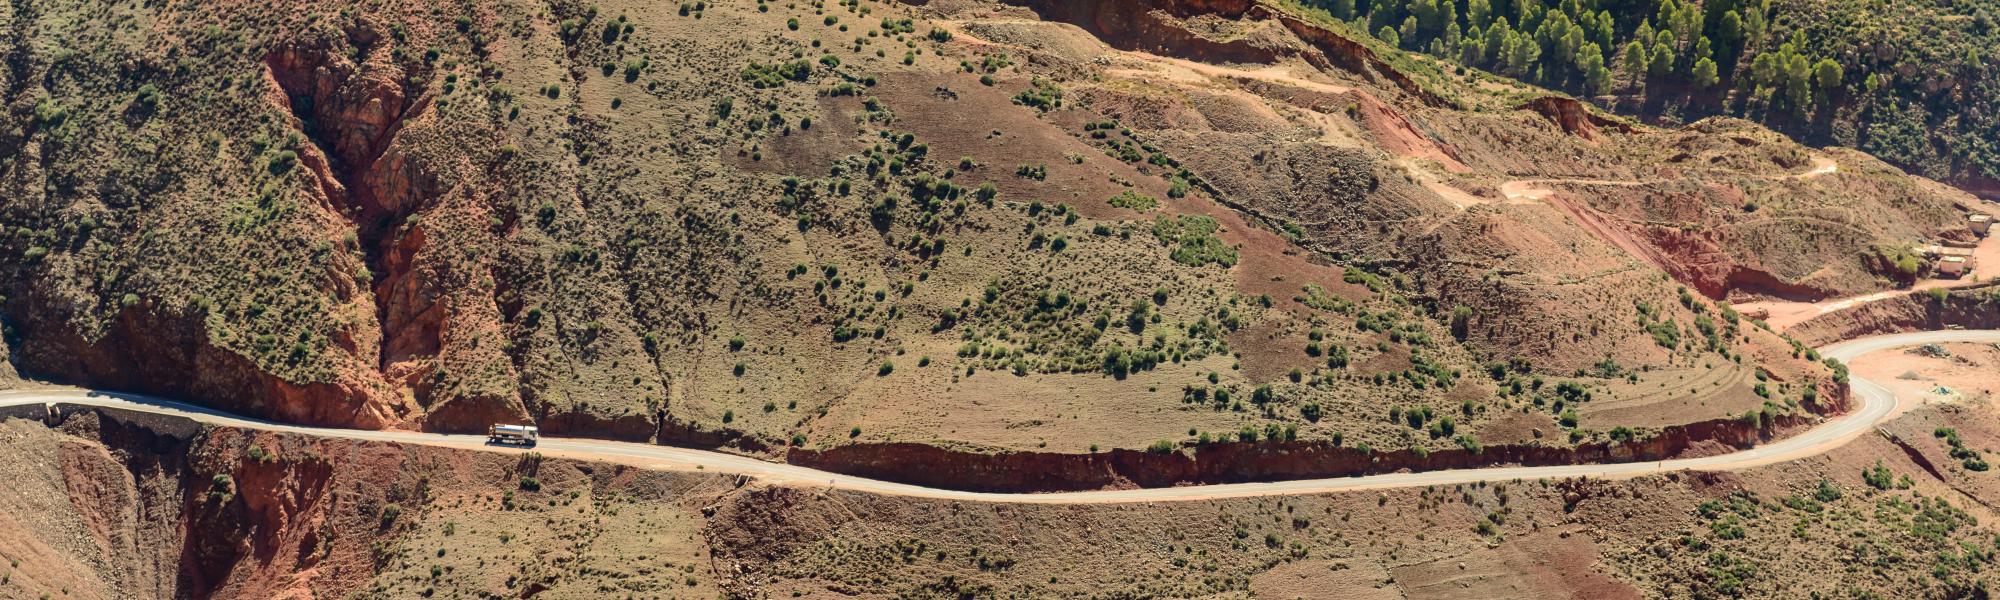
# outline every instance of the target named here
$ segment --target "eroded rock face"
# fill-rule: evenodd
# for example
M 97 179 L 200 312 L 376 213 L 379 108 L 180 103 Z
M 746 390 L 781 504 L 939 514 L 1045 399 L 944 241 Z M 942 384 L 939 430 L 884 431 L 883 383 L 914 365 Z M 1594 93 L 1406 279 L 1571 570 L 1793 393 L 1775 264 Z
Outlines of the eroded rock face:
M 513 387 L 495 382 L 513 378 L 511 360 L 491 344 L 481 348 L 477 339 L 492 334 L 500 321 L 490 274 L 475 261 L 465 260 L 469 246 L 491 241 L 475 240 L 490 218 L 483 195 L 462 185 L 466 161 L 458 145 L 438 143 L 451 135 L 430 110 L 429 97 L 410 83 L 409 66 L 395 62 L 384 38 L 364 23 L 341 35 L 307 36 L 279 47 L 265 58 L 270 80 L 296 119 L 295 125 L 316 143 L 302 162 L 320 177 L 326 202 L 344 215 L 366 258 L 373 313 L 366 326 L 379 333 L 380 345 L 363 349 L 363 356 L 389 387 L 416 403 L 423 428 L 474 432 L 495 421 L 523 422 L 530 418 Z M 446 363 L 502 372 L 474 387 L 448 380 Z
M 440 455 L 422 459 L 403 448 L 360 442 L 321 440 L 231 429 L 210 429 L 180 418 L 89 408 L 62 410 L 46 424 L 61 431 L 53 435 L 62 489 L 82 526 L 84 552 L 98 551 L 87 565 L 110 592 L 136 598 L 305 598 L 346 596 L 365 584 L 377 571 L 379 543 L 401 536 L 425 509 L 421 476 L 409 474 L 414 463 L 437 464 Z
M 1808 320 L 1789 329 L 1787 333 L 1809 346 L 1874 335 L 1949 328 L 1990 329 L 2000 327 L 2000 285 L 1982 285 L 1951 292 L 1941 301 L 1926 293 L 1915 293 L 1878 301 L 1861 303 Z
M 1533 112 L 1548 118 L 1566 132 L 1581 138 L 1594 141 L 1603 137 L 1600 128 L 1608 128 L 1624 132 L 1630 132 L 1629 126 L 1592 114 L 1576 99 L 1552 96 L 1543 96 L 1530 101 L 1517 108 Z
M 358 65 L 341 51 L 347 42 L 373 38 L 359 33 L 348 36 L 349 40 L 325 39 L 308 40 L 282 45 L 265 59 L 271 77 L 284 93 L 293 113 L 301 118 L 307 134 L 330 150 L 342 170 L 366 169 L 383 153 L 402 121 L 409 103 L 402 83 L 404 72 L 384 57 Z
M 1827 288 L 1809 281 L 1792 281 L 1758 264 L 1745 264 L 1745 259 L 1732 253 L 1717 230 L 1670 227 L 1636 227 L 1646 243 L 1658 250 L 1658 266 L 1710 298 L 1726 298 L 1733 292 L 1746 291 L 1779 297 L 1816 299 L 1833 296 L 1844 290 Z
M 410 409 L 365 364 L 343 361 L 327 381 L 294 382 L 261 369 L 247 358 L 214 344 L 199 316 L 181 315 L 144 305 L 124 309 L 101 336 L 91 340 L 63 326 L 48 298 L 36 293 L 29 298 L 31 318 L 23 320 L 22 335 L 37 342 L 24 347 L 19 360 L 29 370 L 61 380 L 87 382 L 95 386 L 176 397 L 199 398 L 209 406 L 256 417 L 340 427 L 378 429 L 393 426 L 409 415 Z
M 324 345 L 307 345 L 290 363 L 315 362 L 314 368 L 279 373 L 270 360 L 247 356 L 243 345 L 218 338 L 217 305 L 243 301 L 231 297 L 176 298 L 168 294 L 155 301 L 128 301 L 101 313 L 76 285 L 56 274 L 30 277 L 9 308 L 18 323 L 18 360 L 25 370 L 81 384 L 179 397 L 254 417 L 340 427 L 383 428 L 397 425 L 416 413 L 415 407 L 387 384 L 376 371 L 382 337 L 366 277 L 352 276 L 368 265 L 359 252 L 327 252 L 323 263 L 294 267 L 324 270 L 324 275 L 284 294 L 319 294 L 327 308 Z M 394 136 L 410 106 L 403 71 L 386 63 L 385 52 L 348 52 L 348 44 L 377 44 L 380 36 L 359 32 L 281 44 L 265 58 L 268 91 L 263 98 L 279 110 L 294 110 L 296 127 L 318 143 L 299 145 L 295 163 L 309 178 L 292 232 L 338 240 L 346 222 L 380 211 L 368 208 L 370 194 L 350 184 L 352 169 L 370 164 Z M 272 337 L 267 346 L 288 345 L 307 340 Z M 309 361 L 296 357 L 300 353 L 318 353 Z M 265 204 L 280 202 L 274 190 Z M 82 317 L 100 313 L 95 324 Z M 266 282 L 245 283 L 252 290 Z M 23 177 L 55 174 L 15 173 Z M 349 56 L 364 57 L 358 65 Z

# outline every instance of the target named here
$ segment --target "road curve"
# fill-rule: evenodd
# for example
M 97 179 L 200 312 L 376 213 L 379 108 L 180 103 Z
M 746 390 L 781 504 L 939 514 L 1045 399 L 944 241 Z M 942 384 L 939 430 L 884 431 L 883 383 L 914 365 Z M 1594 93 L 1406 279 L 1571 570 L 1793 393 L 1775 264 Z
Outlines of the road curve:
M 1621 478 L 1681 470 L 1734 470 L 1768 465 L 1816 455 L 1835 449 L 1878 425 L 1893 414 L 1898 400 L 1887 389 L 1858 377 L 1850 380 L 1858 408 L 1795 436 L 1746 450 L 1707 457 L 1631 463 L 1465 469 L 1272 482 L 1053 493 L 989 493 L 948 490 L 855 477 L 725 453 L 647 444 L 564 438 L 543 438 L 536 451 L 555 456 L 611 461 L 644 467 L 748 475 L 771 483 L 859 490 L 872 493 L 953 500 L 1013 503 L 1122 503 L 1201 500 L 1256 496 L 1306 494 L 1525 479 L 1589 477 Z M 208 424 L 333 438 L 404 443 L 499 452 L 519 452 L 523 450 L 485 445 L 484 435 L 459 435 L 401 431 L 376 431 L 304 427 L 241 417 L 202 407 L 140 395 L 65 388 L 0 391 L 0 407 L 61 403 L 106 407 L 185 417 Z M 1868 353 L 1928 343 L 1967 342 L 2000 342 L 2000 330 L 1922 332 L 1884 335 L 1833 344 L 1821 350 L 1822 354 L 1845 362 Z

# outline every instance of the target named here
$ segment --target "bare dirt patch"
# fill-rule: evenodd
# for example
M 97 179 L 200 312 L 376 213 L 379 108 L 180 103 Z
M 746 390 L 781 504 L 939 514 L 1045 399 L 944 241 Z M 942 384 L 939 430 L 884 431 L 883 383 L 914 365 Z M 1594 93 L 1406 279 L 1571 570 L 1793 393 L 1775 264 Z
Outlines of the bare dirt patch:
M 1849 365 L 1853 373 L 1890 389 L 1902 402 L 1902 411 L 1920 403 L 1976 403 L 1990 401 L 2000 395 L 2000 347 L 1991 344 L 1953 343 L 1874 353 L 1860 357 Z

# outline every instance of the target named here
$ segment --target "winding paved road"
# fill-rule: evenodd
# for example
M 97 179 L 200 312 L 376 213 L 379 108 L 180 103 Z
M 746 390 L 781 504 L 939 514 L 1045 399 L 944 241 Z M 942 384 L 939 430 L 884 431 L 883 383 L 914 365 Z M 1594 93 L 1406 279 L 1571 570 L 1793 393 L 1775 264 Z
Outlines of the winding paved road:
M 1254 496 L 1304 494 L 1495 481 L 1586 476 L 1616 478 L 1683 470 L 1732 470 L 1763 466 L 1821 454 L 1847 443 L 1894 415 L 1899 401 L 1886 388 L 1856 377 L 1850 381 L 1860 407 L 1798 435 L 1751 449 L 1707 457 L 1634 463 L 1466 469 L 1273 482 L 1035 494 L 983 493 L 940 489 L 861 478 L 724 453 L 649 444 L 545 437 L 536 450 L 548 455 L 611 461 L 645 467 L 749 475 L 769 482 L 802 486 L 830 486 L 876 493 L 941 499 L 1017 503 L 1118 503 L 1198 500 Z M 0 407 L 60 403 L 107 407 L 186 417 L 208 424 L 336 438 L 404 443 L 501 452 L 521 452 L 517 449 L 485 445 L 484 435 L 455 435 L 402 431 L 374 431 L 304 427 L 246 418 L 178 402 L 138 395 L 61 388 L 0 392 Z M 1928 343 L 1965 342 L 2000 342 L 2000 330 L 1918 332 L 1877 336 L 1835 344 L 1821 350 L 1823 355 L 1849 362 L 1863 354 Z

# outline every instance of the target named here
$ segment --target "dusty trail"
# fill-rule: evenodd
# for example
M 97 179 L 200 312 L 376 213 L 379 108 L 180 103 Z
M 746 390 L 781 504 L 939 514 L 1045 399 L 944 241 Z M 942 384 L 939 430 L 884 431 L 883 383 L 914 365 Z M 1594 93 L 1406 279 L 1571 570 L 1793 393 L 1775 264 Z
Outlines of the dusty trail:
M 1595 236 L 1658 268 L 1665 269 L 1667 259 L 1655 249 L 1609 221 L 1613 218 L 1584 205 L 1569 201 L 1556 193 L 1551 185 L 1566 184 L 1631 187 L 1648 185 L 1662 180 L 1530 179 L 1504 182 L 1499 188 L 1509 203 L 1543 202 L 1559 208 Z M 1978 280 L 1966 277 L 1958 279 L 1928 279 L 1905 289 L 1891 290 L 1844 298 L 1833 298 L 1818 302 L 1772 301 L 1746 303 L 1734 307 L 1741 311 L 1766 314 L 1764 320 L 1776 330 L 1782 331 L 1818 316 L 1862 304 L 1895 298 L 1935 288 L 1951 288 L 1976 284 Z M 1770 180 L 1803 180 L 1838 173 L 1838 163 L 1829 158 L 1814 156 L 1812 169 L 1799 173 L 1770 176 Z M 1975 252 L 1975 264 L 2000 265 L 2000 235 L 1983 240 Z
M 1510 201 L 1532 200 L 1536 201 L 1545 200 L 1553 196 L 1556 190 L 1546 186 L 1557 184 L 1566 184 L 1635 187 L 1668 181 L 1664 179 L 1636 180 L 1612 180 L 1550 178 L 1507 181 L 1500 186 L 1503 195 Z M 1838 163 L 1829 158 L 1816 156 L 1812 160 L 1814 167 L 1802 173 L 1767 176 L 1770 180 L 1802 180 L 1820 177 L 1838 172 Z
M 646 444 L 545 437 L 536 451 L 555 456 L 616 462 L 645 468 L 708 471 L 752 476 L 771 484 L 852 489 L 873 493 L 942 499 L 1016 503 L 1120 503 L 1199 500 L 1257 496 L 1307 494 L 1539 478 L 1591 477 L 1624 478 L 1682 470 L 1735 470 L 1774 464 L 1817 455 L 1841 446 L 1893 416 L 1899 400 L 1884 387 L 1858 377 L 1851 380 L 1859 407 L 1798 435 L 1751 449 L 1708 457 L 1637 463 L 1468 469 L 1274 482 L 1035 494 L 986 493 L 948 490 L 855 477 L 724 453 Z M 173 401 L 137 395 L 64 388 L 0 392 L 0 407 L 66 404 L 105 407 L 184 417 L 215 425 L 336 438 L 416 444 L 496 452 L 523 452 L 514 448 L 486 445 L 484 436 L 395 431 L 373 431 L 304 427 L 251 419 Z M 1929 343 L 1962 342 L 2000 342 L 2000 331 L 1935 331 L 1878 336 L 1834 344 L 1821 350 L 1824 355 L 1846 361 L 1874 352 Z
M 1995 269 L 2000 267 L 2000 235 L 1992 235 L 1981 241 L 1974 251 L 1973 262 L 1979 266 L 1972 274 L 1955 279 L 1926 279 L 1906 288 L 1842 298 L 1835 298 L 1814 302 L 1773 300 L 1739 304 L 1734 307 L 1745 314 L 1763 313 L 1765 322 L 1773 328 L 1782 332 L 1816 317 L 1860 305 L 1897 298 L 1938 288 L 1947 289 L 1970 286 L 1990 279 Z

